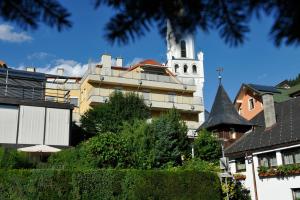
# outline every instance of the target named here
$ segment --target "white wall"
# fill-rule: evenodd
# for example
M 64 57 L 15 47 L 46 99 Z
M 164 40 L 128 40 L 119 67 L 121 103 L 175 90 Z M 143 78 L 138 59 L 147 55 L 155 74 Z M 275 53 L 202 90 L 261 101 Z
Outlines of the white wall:
M 15 143 L 16 141 L 17 130 L 18 118 L 19 109 L 18 106 L 0 105 L 0 141 L 3 143 Z
M 32 145 L 41 144 L 52 145 L 69 146 L 70 126 L 70 114 L 71 110 L 67 109 L 49 108 L 33 106 L 26 106 L 22 105 L 18 106 L 14 106 L 0 105 L 0 144 L 16 144 L 16 142 L 19 144 L 25 144 Z
M 70 110 L 63 109 L 47 108 L 47 112 L 46 121 L 47 121 L 46 125 L 45 144 L 48 145 L 61 145 L 68 146 L 69 144 L 69 137 L 70 117 Z
M 45 107 L 24 106 L 20 106 L 20 114 L 19 129 L 18 144 L 43 144 L 44 133 L 45 113 Z
M 296 176 L 290 176 L 282 178 L 283 177 L 277 177 L 259 178 L 257 169 L 259 165 L 258 162 L 258 155 L 261 153 L 256 153 L 253 157 L 256 184 L 258 199 L 259 200 L 293 200 L 292 192 L 292 188 L 300 188 L 300 175 Z M 246 172 L 240 173 L 246 175 L 246 180 L 242 182 L 246 188 L 250 190 L 252 200 L 255 200 L 255 196 L 254 183 L 252 169 L 252 163 L 246 161 Z M 273 149 L 276 153 L 277 163 L 278 165 L 282 165 L 282 158 L 280 149 Z M 230 160 L 230 168 L 232 174 L 237 173 L 234 160 Z

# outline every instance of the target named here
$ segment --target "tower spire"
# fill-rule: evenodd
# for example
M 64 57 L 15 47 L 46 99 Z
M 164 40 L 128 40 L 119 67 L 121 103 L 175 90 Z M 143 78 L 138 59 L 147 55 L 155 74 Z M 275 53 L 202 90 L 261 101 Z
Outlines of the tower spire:
M 222 83 L 222 77 L 221 73 L 222 73 L 224 69 L 221 67 L 217 67 L 216 71 L 218 72 L 219 85 L 223 84 Z

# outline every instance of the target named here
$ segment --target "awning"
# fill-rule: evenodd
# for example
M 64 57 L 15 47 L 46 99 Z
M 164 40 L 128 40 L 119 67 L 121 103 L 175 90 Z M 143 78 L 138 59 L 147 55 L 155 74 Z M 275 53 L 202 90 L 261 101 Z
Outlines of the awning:
M 28 147 L 20 148 L 19 147 L 18 151 L 27 152 L 37 152 L 48 153 L 52 153 L 61 151 L 62 150 L 54 147 L 53 147 L 45 145 L 37 145 Z

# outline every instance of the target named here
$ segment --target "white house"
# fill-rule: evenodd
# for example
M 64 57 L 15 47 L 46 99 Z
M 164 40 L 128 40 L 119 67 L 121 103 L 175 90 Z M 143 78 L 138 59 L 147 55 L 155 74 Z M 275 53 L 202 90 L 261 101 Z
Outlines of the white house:
M 251 122 L 255 125 L 252 130 L 246 133 L 239 139 L 225 150 L 226 155 L 230 161 L 230 171 L 236 178 L 242 181 L 245 187 L 249 189 L 253 200 L 300 200 L 300 111 L 300 99 L 299 97 L 280 103 L 274 103 L 272 94 L 265 93 L 263 97 L 264 98 L 263 111 L 256 116 Z

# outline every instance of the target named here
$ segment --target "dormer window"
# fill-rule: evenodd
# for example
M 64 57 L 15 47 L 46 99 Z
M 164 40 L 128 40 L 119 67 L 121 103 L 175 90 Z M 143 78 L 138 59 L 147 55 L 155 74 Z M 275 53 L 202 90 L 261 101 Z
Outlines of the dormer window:
M 248 107 L 250 111 L 254 109 L 255 105 L 254 103 L 254 99 L 252 98 L 251 97 L 248 101 Z
M 183 40 L 182 39 L 180 43 L 181 51 L 181 57 L 184 58 L 186 57 L 186 42 Z
M 184 65 L 183 69 L 185 74 L 186 73 L 188 72 L 188 66 L 186 65 Z
M 198 73 L 197 72 L 197 66 L 195 65 L 193 65 L 192 68 L 194 74 Z
M 179 68 L 179 65 L 177 64 L 175 64 L 174 69 L 175 73 L 177 73 Z

